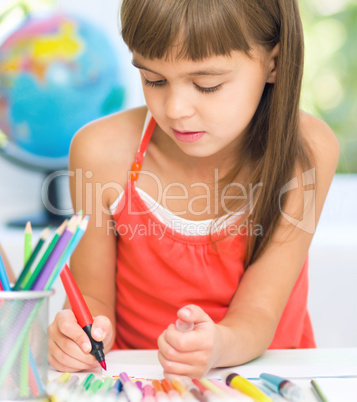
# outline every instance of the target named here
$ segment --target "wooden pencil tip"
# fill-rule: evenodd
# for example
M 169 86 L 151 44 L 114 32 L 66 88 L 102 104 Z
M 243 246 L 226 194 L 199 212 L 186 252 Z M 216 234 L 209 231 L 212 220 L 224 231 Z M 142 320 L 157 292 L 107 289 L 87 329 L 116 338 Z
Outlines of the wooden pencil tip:
M 51 231 L 50 228 L 45 228 L 42 232 L 40 237 L 42 238 L 40 239 L 46 240 L 49 235 Z
M 26 224 L 25 229 L 25 233 L 32 233 L 32 228 L 31 223 L 29 220 Z
M 66 225 L 67 227 L 68 219 L 65 219 L 61 225 L 57 228 L 56 233 L 60 235 L 64 232 Z
M 73 232 L 76 230 L 78 224 L 81 219 L 81 217 L 76 215 L 73 215 L 68 222 L 67 229 L 68 231 Z
M 83 230 L 85 231 L 87 228 L 89 221 L 89 216 L 87 216 L 89 215 L 85 216 L 79 224 L 79 227 Z

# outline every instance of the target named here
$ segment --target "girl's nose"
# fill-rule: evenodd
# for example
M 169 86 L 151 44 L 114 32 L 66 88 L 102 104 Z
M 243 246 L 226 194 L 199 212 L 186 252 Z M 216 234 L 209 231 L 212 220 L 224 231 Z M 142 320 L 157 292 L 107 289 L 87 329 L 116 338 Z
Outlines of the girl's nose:
M 174 120 L 182 118 L 191 117 L 194 113 L 195 109 L 192 103 L 192 99 L 190 100 L 189 96 L 183 90 L 170 88 L 169 92 L 166 99 L 165 106 L 166 115 L 170 118 Z

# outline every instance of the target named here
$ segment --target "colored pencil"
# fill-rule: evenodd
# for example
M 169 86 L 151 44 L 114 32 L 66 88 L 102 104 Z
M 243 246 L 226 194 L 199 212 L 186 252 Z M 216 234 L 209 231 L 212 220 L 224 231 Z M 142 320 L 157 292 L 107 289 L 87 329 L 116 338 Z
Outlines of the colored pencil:
M 327 398 L 321 389 L 319 385 L 316 380 L 312 379 L 310 383 L 311 383 L 312 388 L 314 392 L 314 394 L 317 398 L 319 402 L 328 402 L 328 400 Z
M 47 229 L 44 229 L 36 246 L 30 257 L 27 261 L 20 275 L 13 288 L 14 291 L 20 290 L 22 288 L 23 284 L 27 282 L 26 278 L 29 273 L 31 276 L 31 267 L 33 264 L 36 258 L 47 238 L 50 232 L 50 228 L 45 228 Z
M 31 255 L 32 251 L 32 228 L 31 223 L 29 220 L 26 224 L 25 228 L 24 247 L 24 264 L 26 264 Z
M 30 290 L 33 284 L 37 278 L 43 267 L 48 258 L 59 239 L 60 237 L 63 233 L 67 224 L 67 220 L 65 220 L 57 229 L 55 232 L 54 236 L 51 241 L 45 252 L 36 267 L 28 281 L 24 283 L 23 290 Z
M 3 290 L 6 291 L 10 291 L 11 289 L 10 283 L 8 277 L 3 260 L 0 252 L 0 280 L 2 287 Z
M 65 249 L 69 243 L 73 235 L 76 230 L 77 224 L 77 216 L 73 216 L 69 221 L 66 229 L 56 244 L 38 276 L 37 277 L 34 283 L 31 287 L 31 290 L 44 290 L 48 280 L 52 272 L 60 258 Z
M 67 262 L 77 246 L 85 232 L 87 228 L 89 220 L 89 216 L 85 216 L 80 222 L 78 227 L 75 233 L 70 242 L 63 253 L 46 284 L 46 288 L 51 288 L 54 282 L 60 273 L 66 262 Z
M 2 361 L 0 368 L 0 387 L 2 387 L 7 376 L 18 356 L 21 348 L 33 322 L 37 315 L 42 302 L 38 302 L 30 300 L 21 311 L 13 329 L 12 337 L 6 338 L 5 343 L 0 350 L 0 361 Z M 65 251 L 76 231 L 79 218 L 78 215 L 71 218 L 66 228 L 53 247 L 41 269 L 30 290 L 49 290 L 50 288 L 48 281 L 53 270 Z M 78 237 L 73 244 L 77 244 Z M 67 249 L 72 251 L 72 247 Z M 88 219 L 84 220 L 87 224 Z M 78 233 L 83 234 L 80 230 Z M 6 274 L 5 268 L 3 271 Z
M 24 265 L 26 265 L 30 258 L 32 253 L 32 228 L 30 220 L 26 225 L 25 227 L 24 246 Z M 26 275 L 24 279 L 24 281 L 29 279 L 30 274 L 30 270 L 29 270 Z
M 31 367 L 36 381 L 37 386 L 38 386 L 40 394 L 45 392 L 39 373 L 37 367 L 36 362 L 33 356 L 33 354 L 30 350 L 30 355 L 29 355 Z

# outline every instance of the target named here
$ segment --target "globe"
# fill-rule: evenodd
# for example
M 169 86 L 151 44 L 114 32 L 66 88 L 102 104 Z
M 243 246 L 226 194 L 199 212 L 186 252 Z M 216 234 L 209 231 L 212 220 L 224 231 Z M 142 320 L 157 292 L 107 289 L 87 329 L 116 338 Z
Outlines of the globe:
M 125 100 L 125 88 L 115 51 L 102 31 L 93 24 L 73 16 L 62 14 L 56 14 L 41 18 L 29 17 L 21 27 L 8 37 L 0 47 L 0 129 L 7 135 L 9 153 L 19 156 L 19 162 L 27 162 L 35 166 L 40 165 L 47 169 L 56 168 L 60 165 L 65 166 L 71 140 L 75 132 L 82 126 L 92 120 L 121 109 Z
M 70 143 L 73 136 L 78 129 L 90 121 L 121 109 L 125 103 L 126 93 L 118 56 L 105 34 L 94 24 L 77 17 L 63 13 L 53 13 L 45 16 L 30 15 L 17 30 L 11 33 L 0 46 L 0 135 L 0 153 L 7 158 L 28 168 L 42 171 L 47 174 L 56 170 L 67 168 Z M 53 199 L 57 197 L 54 185 L 51 186 L 49 197 Z M 45 223 L 48 216 L 39 220 L 38 227 Z

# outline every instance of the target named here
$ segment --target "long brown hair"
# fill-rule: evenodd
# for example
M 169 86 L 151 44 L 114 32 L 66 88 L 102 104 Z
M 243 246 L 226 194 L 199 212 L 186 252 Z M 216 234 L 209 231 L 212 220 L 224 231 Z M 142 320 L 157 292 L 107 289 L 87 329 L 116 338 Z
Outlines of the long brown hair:
M 193 61 L 200 60 L 216 55 L 227 55 L 236 50 L 245 52 L 249 56 L 253 46 L 261 46 L 268 51 L 272 50 L 276 44 L 280 44 L 275 84 L 267 83 L 257 110 L 250 124 L 249 134 L 242 139 L 241 156 L 232 170 L 232 177 L 236 177 L 243 165 L 248 163 L 251 168 L 246 183 L 264 183 L 255 190 L 253 206 L 246 214 L 245 221 L 249 220 L 252 227 L 259 225 L 265 230 L 262 236 L 248 235 L 245 263 L 246 267 L 258 258 L 269 242 L 279 222 L 281 215 L 280 206 L 284 204 L 285 199 L 280 193 L 284 185 L 291 180 L 297 164 L 307 169 L 311 164 L 307 147 L 303 142 L 299 129 L 299 109 L 301 85 L 303 69 L 303 37 L 302 26 L 296 0 L 123 0 L 121 10 L 121 20 L 122 36 L 129 49 L 151 59 L 167 57 L 174 46 L 180 41 L 180 51 L 177 57 L 189 59 Z

